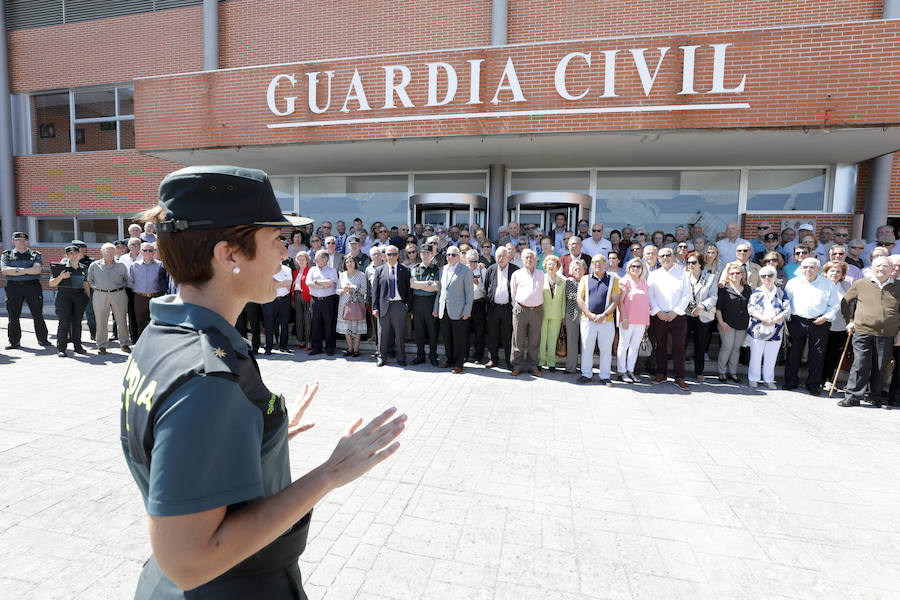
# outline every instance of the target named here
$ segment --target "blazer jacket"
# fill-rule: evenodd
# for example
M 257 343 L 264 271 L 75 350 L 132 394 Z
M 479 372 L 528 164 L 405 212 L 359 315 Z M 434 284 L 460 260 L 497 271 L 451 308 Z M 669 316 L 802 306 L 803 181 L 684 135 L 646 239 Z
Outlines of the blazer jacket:
M 458 262 L 455 269 L 447 265 L 441 268 L 439 281 L 441 287 L 435 298 L 433 311 L 438 314 L 438 318 L 442 318 L 445 314 L 454 320 L 458 320 L 465 316 L 471 316 L 474 294 L 473 272 L 469 267 Z
M 759 271 L 762 270 L 760 266 L 752 262 L 747 262 L 748 271 L 748 275 L 747 279 L 744 283 L 750 287 L 753 290 L 757 289 L 760 285 Z M 720 284 L 725 284 L 727 281 L 727 268 L 727 262 L 724 266 L 719 280 Z
M 385 263 L 375 269 L 375 276 L 373 282 L 371 293 L 372 311 L 379 311 L 382 316 L 386 312 L 390 302 L 390 278 L 389 264 Z M 397 289 L 400 297 L 409 311 L 412 296 L 410 285 L 410 272 L 408 268 L 400 263 L 396 264 L 397 272 Z
M 486 296 L 486 300 L 489 305 L 494 305 L 494 299 L 497 287 L 499 265 L 495 263 L 486 269 L 484 280 L 485 290 Z M 512 274 L 520 268 L 510 262 L 508 266 L 507 288 L 510 299 L 510 304 L 512 303 L 512 299 L 510 281 Z

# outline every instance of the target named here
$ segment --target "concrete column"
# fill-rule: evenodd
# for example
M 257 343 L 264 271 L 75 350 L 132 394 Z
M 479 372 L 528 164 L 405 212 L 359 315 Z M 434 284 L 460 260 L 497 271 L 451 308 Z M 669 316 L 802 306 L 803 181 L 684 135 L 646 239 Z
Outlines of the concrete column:
M 868 160 L 868 181 L 865 194 L 863 232 L 863 237 L 868 240 L 875 240 L 877 228 L 887 222 L 889 197 L 893 160 L 893 152 Z
M 8 52 L 5 16 L 5 2 L 0 2 L 0 218 L 2 218 L 2 238 L 7 249 L 12 247 L 12 234 L 16 227 L 16 206 L 12 138 L 12 119 L 10 99 L 10 90 Z
M 507 45 L 508 0 L 492 0 L 492 46 Z
M 884 0 L 883 9 L 883 18 L 886 19 L 900 18 L 900 0 Z
M 491 239 L 496 240 L 498 236 L 498 228 L 506 223 L 505 212 L 505 184 L 506 166 L 502 164 L 491 164 L 489 167 L 489 188 L 487 217 L 488 223 L 488 234 Z
M 204 53 L 204 70 L 208 71 L 219 69 L 219 23 L 218 0 L 203 0 L 203 31 Z

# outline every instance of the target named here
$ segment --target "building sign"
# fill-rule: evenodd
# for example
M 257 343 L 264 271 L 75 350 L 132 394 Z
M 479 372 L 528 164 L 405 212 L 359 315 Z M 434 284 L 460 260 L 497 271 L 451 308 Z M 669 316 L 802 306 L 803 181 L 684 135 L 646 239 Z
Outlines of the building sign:
M 309 69 L 302 72 L 280 72 L 270 79 L 265 90 L 265 104 L 276 119 L 266 126 L 272 129 L 335 125 L 529 116 L 749 109 L 749 102 L 739 101 L 747 83 L 747 74 L 728 70 L 727 55 L 731 43 L 640 48 L 571 51 L 550 62 L 552 68 L 536 72 L 531 60 L 518 65 L 512 56 L 473 58 L 451 62 L 438 61 L 383 65 L 378 68 Z M 697 76 L 697 64 L 712 74 L 704 78 L 703 87 Z M 554 106 L 546 108 L 548 91 Z M 723 96 L 736 98 L 734 102 L 723 102 Z M 528 70 L 528 79 L 519 75 Z

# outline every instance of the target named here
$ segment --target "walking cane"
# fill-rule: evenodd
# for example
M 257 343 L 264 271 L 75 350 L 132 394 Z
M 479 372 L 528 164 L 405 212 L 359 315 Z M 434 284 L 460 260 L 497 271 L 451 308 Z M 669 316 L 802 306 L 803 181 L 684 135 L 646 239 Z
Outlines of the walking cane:
M 828 396 L 830 399 L 834 391 L 841 367 L 843 363 L 850 341 L 852 334 L 848 334 L 840 359 L 837 366 Z

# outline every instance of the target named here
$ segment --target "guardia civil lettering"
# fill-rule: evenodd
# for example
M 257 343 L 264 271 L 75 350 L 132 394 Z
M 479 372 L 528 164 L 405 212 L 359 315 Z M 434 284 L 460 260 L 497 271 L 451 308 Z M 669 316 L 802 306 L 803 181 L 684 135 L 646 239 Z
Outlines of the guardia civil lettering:
M 364 70 L 323 70 L 298 73 L 279 73 L 269 81 L 265 96 L 269 111 L 279 117 L 292 115 L 300 111 L 314 114 L 361 113 L 365 111 L 439 107 L 453 103 L 471 105 L 514 103 L 528 103 L 530 90 L 524 87 L 513 57 L 494 59 L 471 59 L 455 64 L 439 61 L 410 64 L 393 64 L 376 67 L 377 76 L 373 76 L 371 68 Z M 569 52 L 559 58 L 554 67 L 538 77 L 552 78 L 552 86 L 559 98 L 573 103 L 622 97 L 622 81 L 638 81 L 644 97 L 653 97 L 661 73 L 680 71 L 681 90 L 676 93 L 682 96 L 713 94 L 740 94 L 745 91 L 747 75 L 728 70 L 727 55 L 731 43 L 716 44 Z M 695 68 L 704 63 L 713 65 L 711 83 L 701 90 L 695 78 Z M 498 76 L 487 78 L 484 67 L 487 60 L 496 61 Z M 410 90 L 413 80 L 425 82 L 425 94 L 412 95 Z

